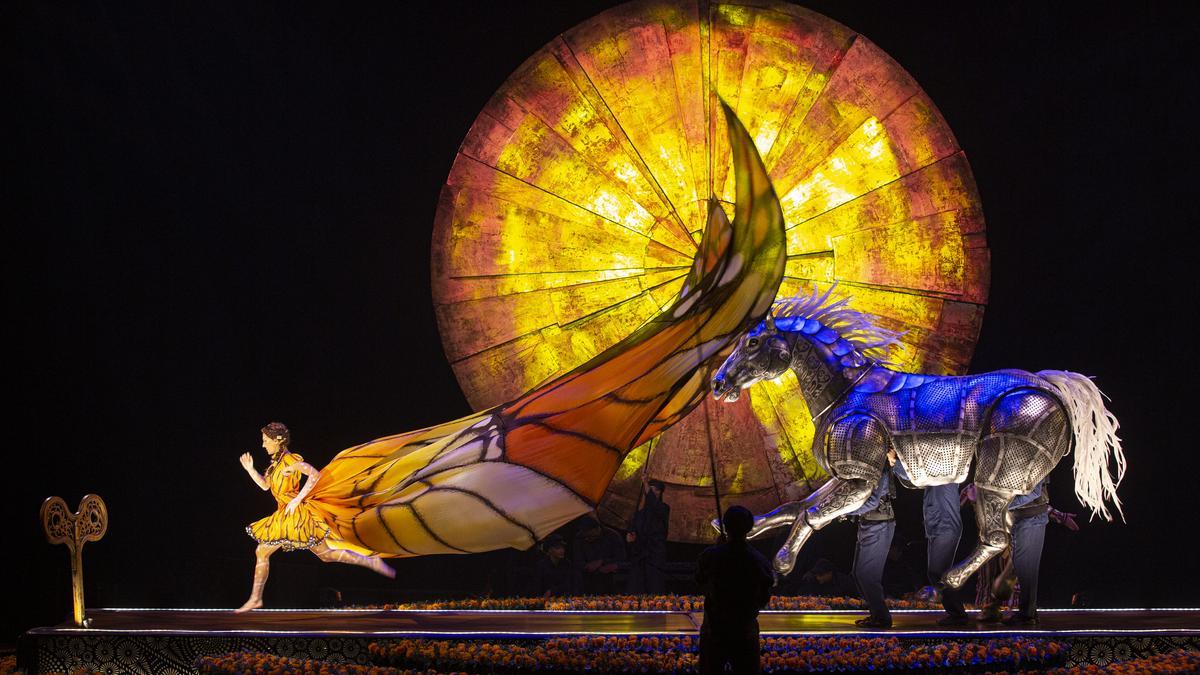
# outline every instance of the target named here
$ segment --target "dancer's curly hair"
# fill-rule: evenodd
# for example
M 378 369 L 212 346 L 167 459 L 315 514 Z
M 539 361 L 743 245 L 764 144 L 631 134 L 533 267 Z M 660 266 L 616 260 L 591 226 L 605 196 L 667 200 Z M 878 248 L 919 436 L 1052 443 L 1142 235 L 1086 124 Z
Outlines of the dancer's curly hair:
M 271 422 L 265 426 L 260 430 L 263 434 L 281 443 L 284 448 L 288 447 L 290 443 L 290 432 L 287 426 L 280 422 Z

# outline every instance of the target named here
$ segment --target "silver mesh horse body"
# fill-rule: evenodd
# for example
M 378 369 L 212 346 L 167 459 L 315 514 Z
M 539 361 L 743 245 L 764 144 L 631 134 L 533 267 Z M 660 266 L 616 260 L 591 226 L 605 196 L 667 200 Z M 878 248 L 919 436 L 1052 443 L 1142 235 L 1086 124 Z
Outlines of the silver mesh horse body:
M 855 451 L 845 445 L 845 438 L 837 433 L 840 421 L 852 415 L 866 415 L 878 421 L 886 431 L 886 442 L 896 455 L 912 485 L 921 487 L 962 482 L 966 479 L 985 426 L 1005 439 L 1001 452 L 1020 461 L 997 463 L 993 471 L 977 471 L 977 477 L 987 486 L 1019 494 L 1027 493 L 1040 481 L 1022 473 L 1048 472 L 1070 449 L 1070 436 L 1065 411 L 1051 385 L 1035 374 L 1016 369 L 969 376 L 921 376 L 893 371 L 893 379 L 902 380 L 895 390 L 868 393 L 852 390 L 823 416 L 817 438 L 825 441 L 815 448 L 817 461 L 833 477 L 871 479 L 853 468 Z M 994 404 L 1015 393 L 1019 397 L 997 409 Z M 878 462 L 870 461 L 870 471 L 877 475 Z M 866 454 L 886 456 L 888 448 Z M 1029 468 L 1031 472 L 1020 472 L 1017 465 Z

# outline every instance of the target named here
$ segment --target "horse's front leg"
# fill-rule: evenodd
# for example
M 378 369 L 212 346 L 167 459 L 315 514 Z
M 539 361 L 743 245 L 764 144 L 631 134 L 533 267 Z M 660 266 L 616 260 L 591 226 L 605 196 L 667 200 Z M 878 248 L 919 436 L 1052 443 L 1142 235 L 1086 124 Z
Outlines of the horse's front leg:
M 755 516 L 753 526 L 747 535 L 747 539 L 753 539 L 768 531 L 781 527 L 794 525 L 799 516 L 825 496 L 835 487 L 835 480 L 830 480 L 811 493 L 803 499 L 785 503 L 765 514 Z M 718 520 L 712 520 L 714 528 L 720 530 L 720 524 Z
M 785 503 L 765 514 L 755 516 L 753 526 L 747 535 L 747 539 L 752 539 L 766 532 L 776 528 L 792 525 L 808 505 L 808 499 Z M 721 520 L 714 519 L 710 521 L 713 528 L 719 532 L 723 532 Z
M 793 570 L 798 553 L 812 533 L 841 516 L 855 511 L 865 503 L 878 483 L 880 474 L 887 465 L 887 455 L 891 447 L 890 439 L 886 428 L 877 420 L 865 414 L 851 414 L 831 424 L 823 439 L 825 456 L 834 478 L 811 497 L 812 501 L 797 517 L 783 546 L 775 556 L 774 567 L 781 574 L 786 574 Z
M 781 527 L 793 525 L 806 507 L 807 499 L 784 503 L 766 514 L 755 516 L 753 526 L 747 535 L 747 539 L 753 539 L 768 531 Z
M 786 540 L 776 555 L 773 563 L 776 571 L 783 575 L 790 573 L 794 567 L 799 552 L 813 532 L 822 528 L 839 517 L 854 511 L 865 503 L 874 489 L 875 483 L 864 479 L 844 479 L 834 478 L 826 486 L 833 486 L 826 492 L 824 486 L 817 494 L 824 493 L 816 502 L 802 511 L 796 519 Z M 794 504 L 807 504 L 807 501 Z

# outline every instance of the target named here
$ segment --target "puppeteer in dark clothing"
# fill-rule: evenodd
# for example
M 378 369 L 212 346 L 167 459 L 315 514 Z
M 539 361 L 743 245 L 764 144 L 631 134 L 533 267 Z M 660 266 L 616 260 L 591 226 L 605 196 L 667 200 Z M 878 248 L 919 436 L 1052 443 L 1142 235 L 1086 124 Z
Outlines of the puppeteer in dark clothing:
M 819 558 L 813 564 L 811 568 L 802 575 L 794 573 L 784 588 L 789 595 L 808 595 L 822 597 L 855 597 L 858 593 L 858 586 L 852 576 L 841 572 L 826 558 Z M 798 580 L 794 579 L 798 575 Z
M 620 534 L 610 528 L 604 527 L 594 517 L 588 516 L 584 520 L 580 530 L 575 537 L 572 558 L 581 579 L 582 591 L 587 594 L 613 594 L 616 590 L 614 581 L 616 573 L 625 559 L 625 546 Z
M 727 542 L 706 549 L 699 557 L 696 580 L 704 590 L 705 600 L 704 620 L 701 628 L 699 670 L 701 674 L 724 672 L 726 663 L 731 664 L 734 673 L 757 673 L 761 672 L 758 613 L 768 603 L 774 578 L 769 562 L 762 554 L 748 545 L 745 538 L 753 523 L 753 515 L 745 507 L 733 506 L 726 511 L 723 519 Z
M 568 596 L 576 593 L 578 585 L 577 580 L 578 572 L 566 557 L 566 549 L 564 540 L 560 535 L 551 534 L 544 543 L 545 553 L 538 562 L 537 569 L 538 592 L 545 596 Z
M 626 538 L 630 546 L 630 562 L 629 593 L 642 593 L 661 594 L 665 592 L 665 579 L 666 547 L 670 514 L 670 508 L 663 500 L 664 484 L 657 480 L 650 480 L 646 487 L 643 505 L 634 515 L 631 529 Z

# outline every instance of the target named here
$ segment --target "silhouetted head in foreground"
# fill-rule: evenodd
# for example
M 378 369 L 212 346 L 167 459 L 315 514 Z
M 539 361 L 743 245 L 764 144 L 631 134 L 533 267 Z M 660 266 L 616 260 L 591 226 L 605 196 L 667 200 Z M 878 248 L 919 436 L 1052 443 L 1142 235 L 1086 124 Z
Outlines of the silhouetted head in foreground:
M 557 534 L 551 534 L 543 542 L 545 550 L 547 555 L 552 561 L 557 562 L 565 558 L 566 552 L 566 543 L 562 536 Z
M 753 514 L 746 508 L 739 505 L 735 505 L 728 508 L 725 513 L 723 519 L 724 528 L 729 541 L 744 541 L 747 534 L 753 526 Z

